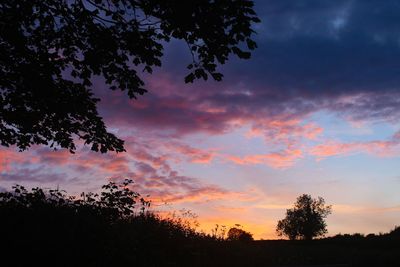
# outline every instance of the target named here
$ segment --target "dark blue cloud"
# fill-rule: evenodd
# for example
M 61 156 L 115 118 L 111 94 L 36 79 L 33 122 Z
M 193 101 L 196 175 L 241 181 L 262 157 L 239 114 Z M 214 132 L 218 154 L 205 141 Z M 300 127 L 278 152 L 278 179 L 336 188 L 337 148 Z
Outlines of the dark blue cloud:
M 263 24 L 259 31 L 258 41 L 259 47 L 249 62 L 237 63 L 227 68 L 228 72 L 232 71 L 232 77 L 247 76 L 246 83 L 264 85 L 286 91 L 298 91 L 301 96 L 310 93 L 321 94 L 331 94 L 355 91 L 398 90 L 400 78 L 400 6 L 398 1 L 258 1 L 259 14 L 263 19 Z
M 320 110 L 326 110 L 357 119 L 382 119 L 397 120 L 400 116 L 400 1 L 319 1 L 263 1 L 256 1 L 256 10 L 263 22 L 255 27 L 258 33 L 255 37 L 259 47 L 254 52 L 250 60 L 232 59 L 220 68 L 225 77 L 222 83 L 196 81 L 194 85 L 185 85 L 183 79 L 186 73 L 185 67 L 190 61 L 190 55 L 184 43 L 174 40 L 166 46 L 164 66 L 149 77 L 147 85 L 150 92 L 138 100 L 139 105 L 134 108 L 125 100 L 102 103 L 102 113 L 109 122 L 122 125 L 131 125 L 180 134 L 200 132 L 221 133 L 231 130 L 232 121 L 239 120 L 250 122 L 262 117 L 301 118 Z M 209 112 L 219 108 L 224 112 Z M 156 79 L 163 81 L 154 86 Z
M 283 0 L 281 1 L 256 1 L 255 9 L 262 19 L 262 24 L 254 26 L 258 33 L 256 37 L 259 47 L 254 53 L 250 60 L 243 60 L 233 59 L 221 68 L 225 76 L 225 81 L 235 84 L 240 81 L 252 87 L 251 89 L 264 91 L 272 88 L 289 96 L 294 95 L 309 96 L 325 94 L 330 95 L 335 94 L 383 90 L 384 91 L 398 91 L 400 79 L 400 1 L 327 1 L 320 0 L 312 1 L 299 1 Z M 184 67 L 190 60 L 189 54 L 184 44 L 176 41 L 166 46 L 165 69 L 174 74 L 176 78 L 182 80 L 184 75 Z

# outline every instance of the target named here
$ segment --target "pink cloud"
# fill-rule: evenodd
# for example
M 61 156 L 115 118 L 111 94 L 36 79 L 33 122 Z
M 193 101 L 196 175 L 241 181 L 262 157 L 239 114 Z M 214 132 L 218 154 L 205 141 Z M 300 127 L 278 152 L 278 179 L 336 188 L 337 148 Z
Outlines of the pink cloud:
M 163 144 L 158 140 L 149 139 L 148 142 L 131 142 L 131 148 L 128 153 L 108 154 L 95 153 L 85 148 L 75 154 L 71 154 L 67 151 L 63 150 L 54 151 L 50 149 L 34 148 L 26 153 L 19 153 L 2 150 L 0 153 L 3 173 L 2 179 L 6 181 L 25 181 L 29 180 L 36 183 L 57 182 L 67 182 L 75 178 L 77 172 L 82 180 L 88 178 L 95 180 L 111 177 L 112 179 L 129 178 L 134 179 L 137 191 L 145 195 L 149 194 L 153 200 L 159 203 L 167 202 L 172 203 L 205 202 L 213 200 L 237 197 L 238 193 L 229 191 L 219 186 L 203 182 L 198 178 L 182 175 L 171 167 L 169 163 L 175 155 L 183 156 L 188 162 L 201 163 L 209 163 L 215 155 L 211 152 L 187 145 L 181 142 L 176 141 Z M 28 169 L 23 165 L 25 161 L 24 156 L 29 155 L 29 159 L 33 158 L 37 159 L 34 171 Z M 3 166 L 8 166 L 10 161 L 14 165 L 10 168 L 3 168 Z M 52 174 L 54 170 L 58 171 Z
M 226 159 L 233 162 L 237 164 L 244 165 L 265 164 L 271 167 L 276 168 L 286 168 L 292 166 L 298 159 L 302 158 L 303 154 L 301 150 L 297 149 L 287 149 L 287 150 L 265 154 L 261 154 L 249 155 L 243 157 L 233 156 L 231 155 L 226 157 Z
M 346 155 L 356 153 L 366 153 L 382 157 L 400 155 L 399 144 L 400 146 L 400 138 L 399 131 L 393 135 L 391 139 L 383 141 L 379 140 L 360 142 L 350 142 L 346 143 L 334 141 L 330 141 L 324 144 L 318 145 L 312 148 L 309 153 L 319 159 L 325 159 L 323 158 L 339 155 Z
M 207 149 L 208 150 L 204 149 L 195 148 L 191 146 L 182 143 L 176 142 L 170 142 L 165 144 L 165 148 L 166 147 L 173 153 L 179 153 L 184 156 L 187 160 L 193 163 L 197 163 L 204 164 L 210 163 L 212 161 L 216 154 L 214 151 Z
M 45 162 L 51 164 L 62 165 L 66 164 L 70 161 L 77 157 L 73 154 L 72 154 L 67 150 L 54 150 L 45 148 L 43 149 L 39 149 L 35 152 L 39 157 L 40 162 Z
M 23 164 L 34 163 L 38 161 L 38 158 L 30 153 L 26 151 L 27 152 L 18 152 L 9 148 L 0 148 L 0 172 L 5 172 L 10 171 L 11 167 L 10 165 L 13 164 Z
M 130 171 L 129 164 L 129 155 L 122 153 L 114 154 L 110 153 L 106 154 L 96 153 L 85 148 L 79 151 L 75 154 L 71 154 L 66 150 L 54 150 L 45 148 L 42 148 L 31 151 L 38 157 L 38 163 L 50 166 L 57 166 L 59 167 L 65 165 L 69 168 L 76 169 L 83 172 L 86 170 L 100 170 L 106 175 L 117 172 L 121 173 Z
M 149 165 L 144 163 L 136 163 L 136 171 L 129 176 L 135 181 L 134 190 L 136 190 L 144 195 L 149 195 L 149 199 L 155 204 L 172 203 L 176 204 L 181 203 L 189 203 L 193 202 L 198 203 L 203 203 L 215 200 L 225 199 L 229 199 L 233 198 L 237 199 L 243 194 L 238 192 L 230 191 L 216 185 L 204 183 L 198 179 L 191 177 L 179 175 L 175 170 L 166 175 L 159 174 L 158 170 L 153 168 Z M 112 177 L 113 180 L 123 178 L 125 177 Z
M 276 142 L 285 141 L 304 138 L 312 140 L 316 139 L 323 131 L 323 128 L 314 123 L 303 124 L 301 119 L 299 118 L 294 119 L 285 117 L 283 113 L 281 118 L 277 117 L 272 120 L 268 119 L 257 120 L 252 126 L 250 131 L 246 134 L 250 137 L 259 136 L 264 136 L 265 139 L 270 142 L 274 140 Z
M 294 134 L 306 138 L 314 138 L 322 131 L 314 124 L 301 125 L 301 120 L 311 112 L 308 104 L 303 105 L 301 101 L 295 106 L 289 108 L 290 103 L 281 100 L 273 102 L 276 97 L 270 89 L 265 88 L 261 94 L 243 93 L 247 88 L 234 89 L 231 84 L 218 84 L 214 83 L 186 85 L 184 90 L 181 81 L 176 81 L 172 76 L 161 72 L 157 78 L 149 77 L 148 86 L 152 90 L 137 101 L 128 101 L 124 95 L 116 93 L 104 99 L 101 103 L 103 113 L 108 125 L 118 128 L 130 127 L 141 129 L 141 131 L 162 133 L 169 136 L 180 137 L 190 134 L 201 133 L 213 135 L 226 133 L 245 125 L 250 125 L 254 133 L 258 132 L 269 138 L 278 136 L 282 139 Z

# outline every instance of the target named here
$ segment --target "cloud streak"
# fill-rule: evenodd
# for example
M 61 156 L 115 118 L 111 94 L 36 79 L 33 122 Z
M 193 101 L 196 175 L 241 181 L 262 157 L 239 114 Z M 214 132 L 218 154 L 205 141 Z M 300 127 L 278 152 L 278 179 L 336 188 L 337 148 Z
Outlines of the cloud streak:
M 381 141 L 379 140 L 360 142 L 347 142 L 347 143 L 331 141 L 316 146 L 311 149 L 310 154 L 317 157 L 320 160 L 328 157 L 340 155 L 346 155 L 358 153 L 365 153 L 382 157 L 391 157 L 400 155 L 400 135 L 398 131 L 388 140 Z

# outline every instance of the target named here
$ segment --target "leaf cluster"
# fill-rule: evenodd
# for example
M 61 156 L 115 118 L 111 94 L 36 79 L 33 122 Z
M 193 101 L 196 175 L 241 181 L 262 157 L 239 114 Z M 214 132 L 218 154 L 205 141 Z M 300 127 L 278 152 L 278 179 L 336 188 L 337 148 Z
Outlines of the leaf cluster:
M 217 1 L 203 0 L 187 1 L 165 0 L 18 0 L 2 0 L 0 4 L 0 143 L 4 146 L 16 145 L 19 149 L 24 150 L 35 144 L 68 149 L 73 153 L 76 149 L 74 138 L 82 139 L 92 150 L 104 153 L 109 151 L 124 152 L 124 142 L 108 131 L 96 108 L 100 99 L 95 96 L 92 90 L 93 78 L 101 76 L 109 89 L 125 91 L 130 98 L 135 98 L 147 92 L 141 73 L 152 73 L 154 68 L 162 65 L 163 46 L 172 39 L 185 41 L 192 56 L 192 62 L 187 66 L 189 73 L 185 78 L 185 82 L 192 82 L 196 79 L 207 79 L 209 75 L 217 81 L 222 80 L 222 74 L 217 71 L 217 65 L 225 63 L 231 54 L 245 59 L 250 57 L 250 51 L 256 48 L 256 44 L 252 38 L 253 31 L 251 25 L 260 21 L 253 10 L 253 2 L 249 0 L 223 0 Z

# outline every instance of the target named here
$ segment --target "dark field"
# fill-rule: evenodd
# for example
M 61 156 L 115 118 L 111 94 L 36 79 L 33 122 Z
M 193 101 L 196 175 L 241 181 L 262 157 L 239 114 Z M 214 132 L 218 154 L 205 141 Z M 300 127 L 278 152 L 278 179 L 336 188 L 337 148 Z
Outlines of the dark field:
M 59 237 L 59 233 L 54 232 L 53 240 L 35 240 L 19 239 L 20 244 L 13 244 L 2 250 L 2 259 L 6 262 L 14 262 L 14 264 L 2 266 L 29 266 L 33 259 L 42 262 L 48 266 L 149 266 L 338 266 L 400 266 L 399 254 L 400 250 L 400 240 L 317 240 L 306 243 L 299 241 L 274 240 L 266 241 L 255 241 L 248 243 L 242 243 L 223 241 L 198 241 L 172 240 L 166 241 L 150 234 L 153 239 L 146 244 L 142 241 L 135 240 L 127 233 L 124 239 L 121 234 L 115 240 L 108 240 L 98 237 L 95 244 L 90 239 L 80 240 L 80 244 L 67 243 Z M 10 240 L 6 241 L 10 245 Z
M 241 247 L 242 251 L 237 250 L 237 253 L 243 255 L 246 259 L 240 260 L 240 256 L 236 256 L 237 260 L 244 266 L 304 266 L 315 265 L 322 266 L 326 265 L 339 266 L 400 266 L 400 261 L 399 257 L 400 249 L 400 239 L 390 239 L 381 237 L 373 238 L 364 238 L 354 239 L 350 238 L 342 238 L 314 240 L 309 242 L 301 241 L 274 240 L 262 241 L 255 241 L 251 244 Z M 231 266 L 241 266 L 233 261 Z

